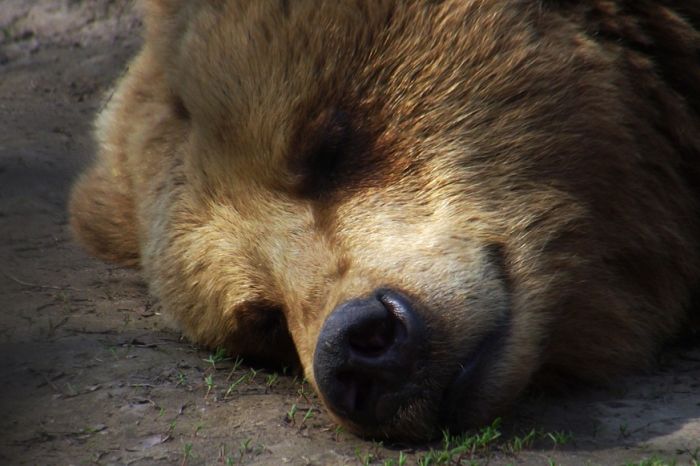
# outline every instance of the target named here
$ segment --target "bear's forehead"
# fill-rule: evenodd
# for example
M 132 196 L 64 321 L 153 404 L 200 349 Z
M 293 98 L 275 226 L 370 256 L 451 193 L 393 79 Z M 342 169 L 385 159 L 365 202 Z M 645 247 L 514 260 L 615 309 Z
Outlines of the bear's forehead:
M 222 2 L 217 9 L 201 12 L 181 39 L 179 52 L 180 60 L 172 85 L 183 98 L 194 119 L 237 143 L 247 153 L 269 154 L 266 166 L 283 165 L 292 175 L 294 189 L 304 196 L 313 195 L 339 183 L 332 177 L 321 180 L 314 174 L 344 169 L 334 165 L 337 160 L 346 160 L 356 165 L 352 177 L 341 177 L 347 186 L 367 186 L 379 179 L 376 174 L 410 170 L 408 166 L 397 167 L 411 151 L 408 132 L 397 127 L 401 121 L 412 131 L 420 131 L 420 123 L 407 123 L 411 113 L 426 119 L 426 112 L 417 107 L 434 104 L 432 87 L 444 81 L 420 75 L 437 72 L 439 56 L 431 57 L 430 47 L 411 55 L 423 63 L 412 64 L 397 56 L 396 47 L 423 47 L 423 42 L 413 38 L 407 24 L 432 30 L 435 17 L 428 10 L 437 8 L 434 3 L 381 1 L 371 2 L 261 2 L 242 4 L 238 2 Z M 398 170 L 387 170 L 392 163 Z
M 507 61 L 509 55 L 523 52 L 523 40 L 515 48 L 504 42 L 507 29 L 511 35 L 517 18 L 494 7 L 492 16 L 484 12 L 492 2 L 376 1 L 335 2 L 298 1 L 294 2 L 213 2 L 219 7 L 197 15 L 181 39 L 176 87 L 188 92 L 196 88 L 205 98 L 198 101 L 229 110 L 232 118 L 264 109 L 266 118 L 272 121 L 278 116 L 318 114 L 327 109 L 310 107 L 361 107 L 373 114 L 384 108 L 383 121 L 413 118 L 410 127 L 418 131 L 429 123 L 430 113 L 464 101 L 465 91 L 478 88 L 497 77 L 499 62 Z
M 370 187 L 407 179 L 416 180 L 435 156 L 444 160 L 443 172 L 468 163 L 477 173 L 491 170 L 489 161 L 511 147 L 527 143 L 527 151 L 554 150 L 546 134 L 566 129 L 567 118 L 582 106 L 569 90 L 549 81 L 554 74 L 563 82 L 575 83 L 586 78 L 565 45 L 546 42 L 537 37 L 536 8 L 522 1 L 505 10 L 496 0 L 440 2 L 398 1 L 315 2 L 290 2 L 213 2 L 220 6 L 191 21 L 192 27 L 181 39 L 172 86 L 181 95 L 195 122 L 202 121 L 204 140 L 215 130 L 223 148 L 235 147 L 236 156 L 248 159 L 239 165 L 254 177 L 266 176 L 304 197 L 325 196 L 332 187 Z M 525 134 L 531 126 L 538 128 L 538 134 Z M 479 155 L 465 162 L 466 153 Z

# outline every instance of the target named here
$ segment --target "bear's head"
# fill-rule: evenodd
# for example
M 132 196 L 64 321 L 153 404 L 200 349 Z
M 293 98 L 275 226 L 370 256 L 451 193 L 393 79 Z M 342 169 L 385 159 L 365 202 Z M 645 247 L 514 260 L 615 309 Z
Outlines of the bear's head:
M 686 216 L 696 202 L 673 165 L 675 151 L 643 116 L 650 105 L 626 84 L 628 78 L 611 49 L 593 40 L 581 25 L 534 2 L 463 1 L 426 2 L 180 2 L 152 1 L 146 52 L 162 67 L 181 141 L 174 149 L 179 174 L 155 203 L 142 263 L 154 291 L 175 314 L 184 330 L 195 340 L 286 361 L 295 351 L 306 375 L 338 422 L 363 435 L 426 439 L 445 427 L 459 429 L 487 420 L 519 394 L 539 370 L 588 378 L 604 377 L 646 361 L 659 341 L 677 328 L 697 261 L 689 244 L 696 227 Z

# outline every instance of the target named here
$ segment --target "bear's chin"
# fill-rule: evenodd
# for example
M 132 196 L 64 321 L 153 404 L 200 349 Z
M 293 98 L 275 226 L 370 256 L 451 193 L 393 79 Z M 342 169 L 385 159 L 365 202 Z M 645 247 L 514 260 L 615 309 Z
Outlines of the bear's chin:
M 499 360 L 509 335 L 510 323 L 509 315 L 505 315 L 492 331 L 486 335 L 460 366 L 460 370 L 445 390 L 440 406 L 439 421 L 442 428 L 446 428 L 453 432 L 460 432 L 486 422 L 495 415 L 492 405 L 494 396 L 499 397 L 497 393 L 489 393 L 488 387 L 493 385 L 491 370 L 495 362 Z

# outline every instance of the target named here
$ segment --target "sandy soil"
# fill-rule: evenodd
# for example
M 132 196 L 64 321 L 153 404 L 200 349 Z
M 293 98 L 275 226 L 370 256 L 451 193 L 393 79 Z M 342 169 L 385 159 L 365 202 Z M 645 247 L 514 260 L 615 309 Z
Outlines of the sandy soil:
M 359 439 L 334 427 L 307 385 L 292 375 L 253 368 L 193 346 L 162 324 L 160 307 L 148 295 L 136 272 L 106 265 L 87 256 L 71 239 L 64 206 L 71 181 L 92 154 L 91 121 L 109 94 L 109 87 L 138 48 L 141 25 L 128 0 L 0 0 L 0 337 L 0 464 L 397 464 L 403 454 L 407 464 L 423 463 L 444 445 L 390 445 Z M 515 411 L 502 420 L 502 437 L 484 448 L 451 457 L 453 462 L 474 460 L 477 464 L 624 464 L 654 457 L 681 464 L 696 464 L 700 455 L 700 344 L 691 341 L 666 351 L 654 373 L 624 379 L 606 389 L 581 388 L 558 395 L 529 394 Z M 515 443 L 533 428 L 539 433 L 523 450 Z

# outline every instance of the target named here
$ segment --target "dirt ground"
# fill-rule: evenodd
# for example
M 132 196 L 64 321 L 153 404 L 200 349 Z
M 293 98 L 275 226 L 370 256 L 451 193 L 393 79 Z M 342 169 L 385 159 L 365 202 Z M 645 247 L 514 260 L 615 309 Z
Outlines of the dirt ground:
M 694 341 L 667 350 L 654 373 L 626 378 L 607 388 L 578 388 L 559 395 L 531 393 L 502 422 L 496 440 L 460 453 L 438 442 L 426 445 L 390 445 L 359 439 L 334 427 L 307 385 L 291 374 L 273 373 L 193 346 L 162 324 L 160 307 L 149 296 L 137 272 L 106 265 L 89 257 L 71 239 L 64 206 L 71 181 L 92 155 L 91 121 L 109 95 L 109 88 L 139 46 L 141 23 L 128 0 L 0 0 L 0 304 L 0 464 L 189 464 L 432 464 L 449 461 L 482 464 L 655 464 L 652 459 L 695 465 L 700 457 L 700 345 Z

